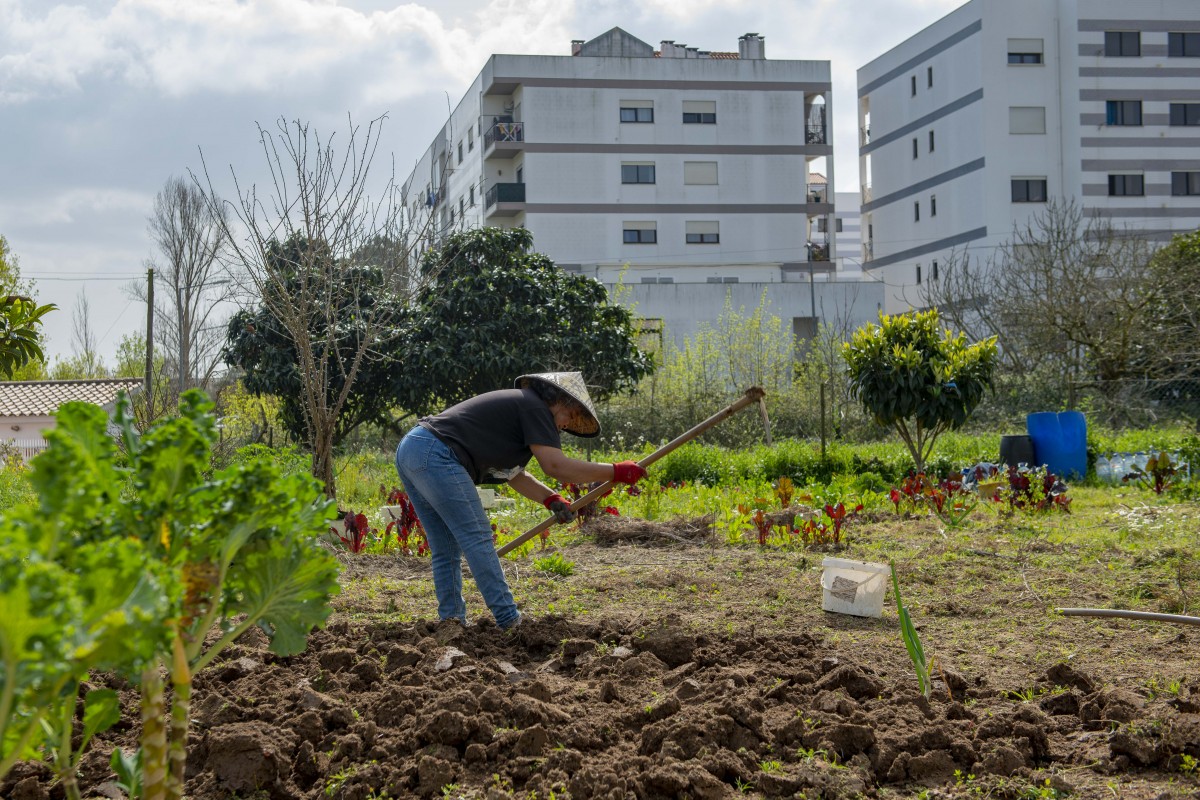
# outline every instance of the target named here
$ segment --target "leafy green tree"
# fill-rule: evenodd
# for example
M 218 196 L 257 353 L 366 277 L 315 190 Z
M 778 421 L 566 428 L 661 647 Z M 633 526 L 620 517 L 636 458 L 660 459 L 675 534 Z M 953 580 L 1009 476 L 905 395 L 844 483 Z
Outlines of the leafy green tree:
M 526 229 L 481 228 L 452 234 L 442 248 L 427 252 L 420 269 L 433 280 L 418 293 L 412 324 L 403 346 L 403 369 L 393 370 L 395 397 L 405 410 L 424 414 L 483 392 L 511 386 L 513 379 L 524 373 L 552 370 L 579 370 L 587 377 L 590 392 L 598 401 L 632 387 L 653 369 L 653 359 L 637 347 L 631 311 L 609 302 L 603 286 L 595 280 L 563 271 L 546 256 L 532 251 L 532 234 Z
M 940 328 L 938 311 L 933 310 L 894 316 L 880 314 L 879 325 L 869 323 L 857 330 L 842 349 L 854 395 L 879 425 L 895 430 L 908 447 L 918 471 L 923 471 L 939 434 L 962 426 L 991 386 L 997 358 L 997 349 L 995 336 L 968 346 L 965 335 Z
M 40 331 L 43 317 L 57 308 L 54 304 L 40 305 L 30 298 L 14 295 L 0 298 L 0 376 L 11 377 L 17 371 L 31 363 L 44 361 L 45 357 L 43 350 Z
M 377 351 L 392 350 L 401 337 L 399 325 L 404 315 L 404 300 L 385 284 L 385 272 L 369 264 L 345 265 L 339 270 L 332 263 L 333 257 L 323 245 L 311 243 L 298 234 L 283 242 L 270 242 L 267 254 L 272 272 L 281 276 L 280 284 L 265 286 L 266 297 L 258 307 L 236 313 L 228 325 L 224 361 L 243 371 L 242 383 L 251 394 L 279 397 L 281 422 L 292 437 L 299 441 L 310 441 L 308 402 L 297 342 L 288 327 L 279 322 L 273 310 L 288 296 L 321 295 L 322 303 L 309 314 L 307 328 L 316 363 L 328 365 L 351 363 L 363 347 L 364 340 L 374 340 Z M 375 352 L 362 359 L 356 374 L 330 367 L 323 383 L 323 396 L 316 399 L 325 408 L 338 407 L 332 441 L 335 446 L 362 423 L 385 423 L 395 401 L 390 390 L 395 365 Z M 378 321 L 381 317 L 394 321 L 384 327 Z
M 0 377 L 7 379 L 26 379 L 42 377 L 43 370 L 37 366 L 45 362 L 41 330 L 42 318 L 57 307 L 52 304 L 39 306 L 32 298 L 34 282 L 21 279 L 18 260 L 4 237 L 0 235 Z

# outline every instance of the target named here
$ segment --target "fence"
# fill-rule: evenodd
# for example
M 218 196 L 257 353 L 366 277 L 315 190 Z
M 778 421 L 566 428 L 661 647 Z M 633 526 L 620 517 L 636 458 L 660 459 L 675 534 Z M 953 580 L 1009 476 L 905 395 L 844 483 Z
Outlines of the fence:
M 6 461 L 13 456 L 19 456 L 23 462 L 27 462 L 48 447 L 48 443 L 43 439 L 29 439 L 23 440 L 9 439 L 0 441 L 0 460 Z

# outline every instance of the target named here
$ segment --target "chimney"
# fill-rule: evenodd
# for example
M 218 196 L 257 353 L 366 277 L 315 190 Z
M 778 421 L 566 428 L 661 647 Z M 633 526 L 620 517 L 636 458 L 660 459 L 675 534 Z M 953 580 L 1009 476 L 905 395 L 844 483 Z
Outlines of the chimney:
M 579 56 L 584 40 L 571 40 L 571 56 Z
M 662 40 L 660 44 L 660 56 L 663 58 L 673 58 L 677 57 L 675 41 L 671 40 Z
M 686 58 L 699 58 L 699 51 L 698 46 L 690 46 L 686 48 Z
M 739 38 L 739 58 L 745 60 L 761 60 L 765 59 L 765 38 L 756 33 L 748 33 Z

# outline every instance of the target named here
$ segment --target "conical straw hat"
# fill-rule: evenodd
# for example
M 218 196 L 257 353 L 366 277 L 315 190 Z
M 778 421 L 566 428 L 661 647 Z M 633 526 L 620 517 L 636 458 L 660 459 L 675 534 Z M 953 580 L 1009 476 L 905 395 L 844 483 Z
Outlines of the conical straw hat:
M 600 434 L 600 425 L 596 411 L 581 373 L 575 372 L 553 372 L 529 374 L 518 377 L 515 382 L 516 388 L 527 388 L 532 381 L 539 381 L 554 385 L 575 400 L 584 409 L 586 418 L 585 424 L 576 429 L 566 428 L 566 431 L 580 437 L 591 438 Z

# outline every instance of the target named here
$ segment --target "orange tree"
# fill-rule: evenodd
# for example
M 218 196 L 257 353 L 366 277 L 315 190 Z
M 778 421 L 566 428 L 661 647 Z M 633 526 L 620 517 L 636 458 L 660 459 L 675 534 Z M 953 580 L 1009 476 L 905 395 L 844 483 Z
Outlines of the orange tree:
M 868 323 L 858 330 L 842 348 L 853 393 L 877 424 L 895 430 L 908 447 L 918 471 L 923 471 L 939 434 L 962 426 L 991 386 L 997 358 L 996 337 L 969 345 L 964 334 L 940 328 L 937 310 L 893 316 L 880 314 L 879 325 Z

